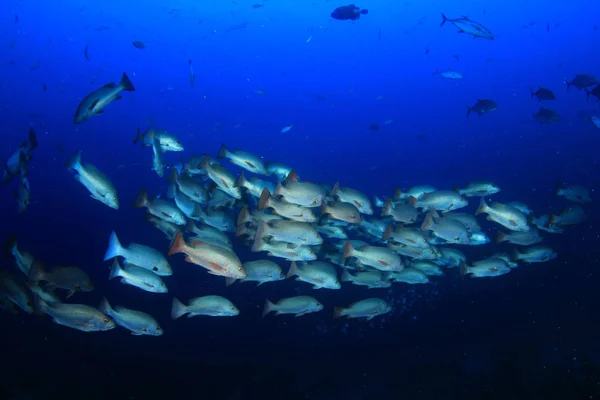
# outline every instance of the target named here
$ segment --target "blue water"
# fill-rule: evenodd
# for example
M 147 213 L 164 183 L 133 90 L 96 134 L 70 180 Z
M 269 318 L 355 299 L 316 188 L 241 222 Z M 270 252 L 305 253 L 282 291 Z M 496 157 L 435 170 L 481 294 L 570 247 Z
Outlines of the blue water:
M 587 117 L 600 114 L 597 100 L 563 82 L 579 74 L 598 74 L 598 4 L 585 0 L 575 3 L 502 1 L 491 4 L 468 2 L 398 2 L 367 0 L 357 5 L 370 11 L 355 22 L 333 20 L 329 13 L 344 2 L 322 1 L 179 1 L 118 3 L 75 1 L 11 1 L 0 2 L 0 107 L 2 118 L 2 160 L 10 156 L 33 126 L 40 141 L 29 167 L 33 204 L 20 216 L 13 196 L 15 181 L 2 188 L 0 239 L 16 232 L 21 246 L 49 265 L 77 265 L 89 272 L 97 289 L 73 296 L 72 301 L 96 306 L 104 295 L 113 303 L 152 313 L 167 333 L 161 338 L 130 336 L 124 329 L 88 334 L 53 324 L 47 317 L 1 315 L 1 340 L 5 373 L 0 374 L 0 389 L 6 398 L 194 398 L 383 399 L 394 398 L 461 399 L 596 398 L 600 373 L 597 276 L 599 234 L 595 200 L 599 179 L 600 132 Z M 152 295 L 107 279 L 110 263 L 101 261 L 112 229 L 124 243 L 137 242 L 168 252 L 168 241 L 143 220 L 144 211 L 131 208 L 138 190 L 146 187 L 151 195 L 165 196 L 168 182 L 151 171 L 152 150 L 132 144 L 137 129 L 151 126 L 172 131 L 185 147 L 184 158 L 207 153 L 215 157 L 222 143 L 295 167 L 301 179 L 333 185 L 336 181 L 371 195 L 390 196 L 394 190 L 424 183 L 448 190 L 481 179 L 494 180 L 503 190 L 493 200 L 527 202 L 537 215 L 560 210 L 569 203 L 553 196 L 556 183 L 584 185 L 595 201 L 586 207 L 588 219 L 560 235 L 544 235 L 544 241 L 560 255 L 551 262 L 518 268 L 505 276 L 483 280 L 460 278 L 455 271 L 427 286 L 394 285 L 391 293 L 381 293 L 397 305 L 394 314 L 374 321 L 332 321 L 332 307 L 365 298 L 366 289 L 347 285 L 342 291 L 317 293 L 326 310 L 300 318 L 260 318 L 264 299 L 315 293 L 309 287 L 290 281 L 256 287 L 249 282 L 231 289 L 178 256 L 169 257 L 176 274 L 166 279 L 169 295 Z M 92 199 L 63 164 L 76 150 L 113 180 L 122 206 L 117 212 Z M 170 320 L 171 296 L 185 299 L 210 293 L 225 295 L 242 311 L 237 318 Z M 80 99 L 107 82 L 117 82 L 125 71 L 137 89 L 105 108 L 105 114 L 76 125 L 71 122 Z M 451 18 L 466 15 L 490 28 L 496 40 L 474 39 L 448 24 L 440 27 L 442 12 Z M 528 92 L 539 85 L 553 90 L 558 100 L 543 104 L 561 114 L 559 124 L 541 124 L 531 117 L 541 106 Z M 479 117 L 464 115 L 478 99 L 494 99 L 499 109 Z M 471 261 L 511 248 L 506 244 L 464 249 Z M 437 69 L 461 71 L 465 78 L 455 82 L 431 74 Z M 480 218 L 484 230 L 493 238 L 498 227 Z M 192 60 L 196 76 L 195 88 L 190 86 L 188 60 Z M 179 163 L 181 153 L 166 153 L 167 164 Z M 259 257 L 239 247 L 241 261 Z M 147 44 L 143 51 L 132 46 L 133 39 Z M 7 257 L 1 264 L 10 270 L 13 261 Z M 241 170 L 224 161 L 224 165 L 236 174 Z M 471 199 L 468 211 L 473 212 L 478 201 Z

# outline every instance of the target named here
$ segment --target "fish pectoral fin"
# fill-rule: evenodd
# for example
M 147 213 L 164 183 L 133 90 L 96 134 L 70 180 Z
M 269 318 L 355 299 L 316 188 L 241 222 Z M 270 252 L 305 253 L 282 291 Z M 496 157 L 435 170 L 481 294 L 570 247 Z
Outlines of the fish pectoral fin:
M 390 264 L 386 262 L 387 261 L 382 260 L 378 260 L 379 263 L 385 266 L 387 266 Z
M 250 167 L 255 169 L 256 168 L 255 165 L 248 161 L 244 161 L 246 162 L 244 163 Z
M 226 269 L 224 268 L 218 264 L 213 262 L 209 262 L 210 267 L 215 270 L 218 271 L 223 271 Z
M 141 333 L 135 332 L 131 332 L 131 335 L 138 336 L 144 335 Z
M 375 316 L 374 315 L 366 317 L 366 321 L 368 321 L 372 320 Z
M 295 313 L 295 317 L 299 317 L 304 315 L 308 313 L 308 310 L 306 310 L 301 312 L 300 312 L 296 314 Z
M 311 288 L 314 290 L 315 289 L 322 289 L 323 287 L 324 286 L 315 285 Z
M 508 220 L 509 223 L 513 226 L 517 226 L 517 223 L 513 220 Z
M 66 298 L 70 298 L 75 292 L 75 290 L 69 290 L 68 294 L 67 294 Z
M 89 110 L 93 110 L 96 105 L 97 105 L 98 101 L 99 100 L 96 100 L 92 102 L 88 108 Z
M 116 100 L 122 99 L 122 96 L 118 95 L 113 99 Z

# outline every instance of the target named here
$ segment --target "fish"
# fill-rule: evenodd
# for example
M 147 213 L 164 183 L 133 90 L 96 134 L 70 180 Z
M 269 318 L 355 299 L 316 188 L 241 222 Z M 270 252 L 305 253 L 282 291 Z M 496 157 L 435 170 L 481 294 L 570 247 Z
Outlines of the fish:
M 366 9 L 361 9 L 353 4 L 342 6 L 338 7 L 331 12 L 331 18 L 339 20 L 358 20 L 361 15 L 367 15 L 369 11 Z
M 448 247 L 441 247 L 439 250 L 440 255 L 436 262 L 440 265 L 442 265 L 449 268 L 454 267 L 459 267 L 462 263 L 468 261 L 465 255 L 457 249 Z
M 530 88 L 531 98 L 532 100 L 535 96 L 537 98 L 539 102 L 543 101 L 547 101 L 556 100 L 556 97 L 554 93 L 549 89 L 541 87 L 538 87 L 538 89 L 534 91 L 534 90 Z
M 437 70 L 431 74 L 434 75 L 440 75 L 442 78 L 452 80 L 459 80 L 463 79 L 463 75 L 459 72 L 449 69 L 445 71 L 442 71 L 438 69 L 435 69 Z
M 350 224 L 361 224 L 363 219 L 359 210 L 353 203 L 337 202 L 333 202 L 329 204 L 323 198 L 321 210 L 321 214 L 322 218 L 331 218 L 340 221 L 346 222 Z
M 385 202 L 382 207 L 381 213 L 381 217 L 391 217 L 394 221 L 406 224 L 411 224 L 415 222 L 418 216 L 418 212 L 416 208 L 411 204 L 393 204 L 392 199 L 388 198 Z
M 246 278 L 238 280 L 234 278 L 226 278 L 226 285 L 229 286 L 237 281 L 244 282 L 257 282 L 257 286 L 270 282 L 274 282 L 284 280 L 286 277 L 279 266 L 275 262 L 268 260 L 256 260 L 243 263 L 243 268 L 246 273 Z
M 148 47 L 142 41 L 136 40 L 132 42 L 132 44 L 135 48 L 140 49 L 145 49 Z
M 489 259 L 483 260 L 473 264 L 473 266 L 468 266 L 467 264 L 463 263 L 460 268 L 460 275 L 463 276 L 470 275 L 477 278 L 486 277 L 495 277 L 503 275 L 508 273 L 512 270 L 506 261 L 500 258 L 491 258 Z
M 269 256 L 281 258 L 291 261 L 312 261 L 317 259 L 317 255 L 311 247 L 307 246 L 301 246 L 289 243 L 273 241 L 269 242 L 262 240 L 256 240 L 256 237 L 252 243 L 251 251 L 254 252 L 267 251 Z
M 432 208 L 437 211 L 447 212 L 459 209 L 468 206 L 468 201 L 455 191 L 441 190 L 424 194 L 418 199 L 411 197 L 408 203 L 418 208 L 427 209 Z
M 392 307 L 382 299 L 376 298 L 371 298 L 352 303 L 348 308 L 338 307 L 334 307 L 334 319 L 343 317 L 354 318 L 366 318 L 367 322 L 376 317 L 388 313 L 392 311 Z
M 276 196 L 281 196 L 286 202 L 306 207 L 316 207 L 321 205 L 323 200 L 326 196 L 324 188 L 317 184 L 306 182 L 300 182 L 295 171 L 291 171 L 283 185 L 279 182 L 273 195 Z
M 89 53 L 89 44 L 88 42 L 85 46 L 84 51 L 84 55 L 85 59 L 89 61 L 90 60 Z
M 588 189 L 584 187 L 579 185 L 575 185 L 563 186 L 558 184 L 556 188 L 556 196 L 565 198 L 571 201 L 582 204 L 591 202 L 590 194 Z
M 229 247 L 232 245 L 231 241 L 227 235 L 220 230 L 216 228 L 212 227 L 208 225 L 203 225 L 197 226 L 193 221 L 189 221 L 186 225 L 186 231 L 192 234 L 197 238 L 204 241 L 208 239 L 214 241 L 218 241 Z
M 591 91 L 586 88 L 584 89 L 586 93 L 586 101 L 588 101 L 590 96 L 591 95 L 595 96 L 599 101 L 600 99 L 600 85 L 596 85 Z
M 252 177 L 248 180 L 245 176 L 244 171 L 241 172 L 236 183 L 236 187 L 244 188 L 254 197 L 259 198 L 262 194 L 263 190 L 267 189 L 270 192 L 274 192 L 276 188 L 275 184 L 271 182 L 262 180 L 257 177 Z
M 153 165 L 152 169 L 156 172 L 159 177 L 163 177 L 165 168 L 164 161 L 164 152 L 163 152 L 158 139 L 154 138 L 151 148 L 153 153 Z
M 21 175 L 19 181 L 18 189 L 15 194 L 15 198 L 17 199 L 18 209 L 18 213 L 23 213 L 28 207 L 31 202 L 31 189 L 29 179 L 25 176 Z M 23 153 L 21 153 L 23 156 L 24 157 Z
M 25 163 L 29 162 L 32 158 L 31 152 L 38 146 L 37 135 L 34 129 L 30 127 L 27 140 L 22 142 L 16 151 L 12 153 L 12 154 L 3 165 L 2 179 L 2 183 L 7 183 L 18 176 L 22 176 L 23 171 L 27 170 Z
M 14 257 L 16 266 L 25 276 L 29 276 L 29 272 L 32 264 L 35 260 L 34 256 L 28 252 L 19 250 L 18 245 L 17 238 L 17 234 L 12 234 L 9 238 L 5 243 L 5 249 L 7 254 L 10 254 Z
M 40 262 L 34 261 L 31 266 L 28 278 L 30 283 L 37 284 L 44 281 L 48 287 L 52 289 L 57 288 L 67 290 L 68 292 L 67 298 L 72 296 L 76 291 L 89 292 L 94 290 L 94 284 L 86 272 L 79 268 L 73 266 L 57 267 L 48 272 Z
M 121 266 L 115 257 L 109 275 L 109 279 L 120 278 L 121 283 L 136 287 L 147 292 L 156 293 L 168 293 L 168 288 L 160 276 L 149 270 L 132 264 L 127 264 L 122 267 Z
M 104 261 L 110 260 L 116 257 L 123 257 L 125 263 L 135 265 L 146 269 L 160 276 L 170 276 L 173 272 L 171 266 L 162 254 L 158 251 L 151 247 L 135 243 L 131 243 L 126 247 L 122 246 L 114 230 L 110 235 L 108 247 L 104 257 Z
M 326 262 L 320 261 L 315 261 L 304 264 L 298 267 L 296 262 L 292 261 L 290 268 L 287 274 L 287 278 L 297 276 L 296 280 L 308 283 L 313 285 L 313 289 L 341 289 L 341 285 L 338 279 L 336 270 L 334 266 Z
M 431 247 L 424 234 L 421 232 L 414 229 L 401 226 L 394 227 L 391 223 L 385 231 L 382 236 L 382 240 L 387 241 L 391 241 L 396 243 L 400 243 L 409 246 L 424 249 Z
M 116 324 L 129 330 L 132 335 L 138 336 L 142 335 L 153 336 L 160 336 L 163 334 L 163 330 L 157 321 L 149 314 L 119 306 L 113 308 L 105 297 L 103 297 L 100 304 L 99 309 L 112 319 Z
M 258 210 L 272 209 L 277 215 L 296 221 L 312 223 L 317 221 L 317 217 L 310 208 L 273 199 L 269 190 L 264 188 L 258 203 Z
M 230 151 L 223 143 L 216 158 L 227 158 L 232 163 L 253 173 L 263 175 L 269 175 L 261 159 L 257 156 L 253 154 L 240 150 L 236 150 Z
M 539 263 L 549 261 L 556 258 L 557 254 L 549 247 L 541 245 L 526 247 L 521 251 L 514 249 L 512 259 L 515 261 L 523 261 L 527 263 Z
M 187 314 L 188 318 L 203 315 L 207 316 L 220 317 L 236 316 L 239 315 L 239 311 L 235 305 L 226 298 L 220 296 L 208 295 L 210 296 L 199 297 L 191 299 L 188 305 L 186 305 L 176 298 L 173 298 L 171 314 L 172 319 L 177 319 Z
M 324 242 L 323 240 L 316 230 L 311 224 L 304 222 L 284 220 L 277 220 L 268 223 L 264 221 L 259 221 L 255 240 L 260 241 L 264 238 L 269 238 L 272 240 L 299 245 L 318 245 Z
M 539 243 L 543 240 L 537 228 L 532 227 L 526 232 L 514 232 L 507 234 L 499 230 L 497 234 L 496 244 L 497 243 L 507 242 L 523 246 L 528 246 Z
M 268 162 L 264 165 L 269 175 L 274 176 L 281 181 L 285 180 L 292 171 L 292 168 L 284 164 L 276 162 Z
M 84 186 L 90 193 L 90 197 L 104 204 L 113 209 L 118 210 L 119 208 L 119 202 L 116 189 L 108 177 L 91 164 L 82 164 L 81 159 L 82 152 L 80 149 L 66 164 L 67 168 L 74 170 L 77 174 L 73 177 Z
M 241 199 L 241 189 L 236 186 L 236 179 L 231 173 L 220 164 L 218 163 L 211 164 L 210 157 L 206 156 L 199 165 L 198 168 L 206 170 L 209 178 L 223 191 L 235 199 Z
M 385 247 L 369 246 L 363 246 L 357 249 L 353 247 L 351 242 L 347 241 L 343 251 L 342 259 L 345 259 L 351 257 L 357 258 L 360 264 L 372 267 L 381 271 L 401 271 L 404 267 L 401 258 L 395 252 L 390 249 Z
M 203 183 L 187 175 L 180 175 L 176 169 L 172 169 L 169 179 L 170 183 L 177 187 L 179 191 L 188 197 L 193 201 L 201 205 L 207 204 L 209 195 Z
M 196 75 L 192 64 L 192 60 L 188 60 L 189 72 L 190 70 L 189 76 L 190 84 L 193 89 L 195 87 Z
M 442 276 L 444 273 L 438 264 L 431 260 L 426 260 L 414 259 L 409 263 L 409 268 L 418 270 L 422 272 L 428 276 Z
M 450 22 L 457 28 L 459 33 L 466 33 L 473 36 L 475 38 L 481 38 L 485 39 L 494 40 L 494 36 L 488 28 L 481 24 L 472 20 L 467 17 L 463 16 L 459 18 L 452 19 L 447 17 L 443 13 L 441 14 L 443 19 L 440 25 L 441 28 L 446 22 Z
M 499 107 L 493 100 L 487 99 L 478 99 L 475 105 L 468 107 L 468 111 L 466 115 L 467 117 L 473 112 L 477 113 L 479 117 L 480 116 L 487 113 L 494 111 Z
M 77 107 L 74 118 L 74 124 L 79 124 L 94 116 L 101 115 L 104 113 L 104 108 L 114 101 L 122 98 L 123 97 L 119 94 L 124 91 L 134 91 L 135 89 L 131 81 L 125 72 L 124 72 L 118 86 L 113 81 L 93 91 L 83 98 Z
M 536 119 L 542 124 L 552 123 L 556 123 L 560 121 L 560 117 L 558 113 L 556 111 L 542 107 L 541 107 L 537 113 L 532 115 L 532 117 Z
M 441 218 L 434 210 L 430 210 L 421 226 L 421 231 L 432 231 L 434 235 L 444 240 L 449 243 L 461 244 L 465 244 L 469 243 L 471 234 L 465 225 L 458 220 L 454 219 Z
M 570 82 L 565 79 L 564 81 L 566 84 L 568 90 L 572 86 L 576 87 L 580 90 L 589 87 L 594 86 L 599 84 L 599 83 L 594 76 L 587 74 L 577 74 Z
M 373 215 L 373 208 L 371 203 L 368 197 L 363 193 L 354 189 L 350 188 L 340 188 L 339 182 L 336 182 L 330 194 L 331 197 L 336 198 L 340 201 L 346 203 L 352 204 L 358 209 L 360 213 L 368 215 Z
M 275 312 L 276 316 L 287 314 L 294 314 L 296 318 L 307 314 L 321 311 L 324 307 L 320 302 L 313 297 L 307 296 L 297 296 L 295 297 L 285 298 L 280 300 L 276 303 L 272 303 L 270 300 L 266 299 L 262 314 L 263 318 L 271 312 Z
M 0 298 L 5 298 L 24 312 L 31 314 L 34 312 L 34 304 L 29 289 L 21 280 L 10 273 L 0 268 Z
M 418 200 L 422 198 L 424 195 L 438 191 L 437 189 L 432 186 L 428 185 L 423 185 L 419 186 L 415 186 L 410 188 L 405 192 L 404 192 L 398 188 L 395 189 L 393 198 L 393 202 L 397 202 L 403 200 L 408 200 L 412 197 Z
M 36 299 L 36 309 L 43 313 L 52 317 L 54 323 L 85 332 L 107 331 L 116 328 L 115 322 L 103 312 L 93 307 L 81 304 L 49 303 L 38 297 Z
M 550 213 L 547 223 L 547 227 L 562 226 L 571 225 L 575 225 L 583 221 L 588 217 L 585 211 L 580 205 L 576 204 L 568 207 L 559 214 Z
M 210 274 L 238 279 L 245 279 L 247 276 L 238 257 L 232 250 L 206 243 L 198 239 L 191 239 L 189 245 L 184 241 L 182 233 L 178 231 L 169 250 L 168 255 L 170 256 L 174 254 L 183 253 L 187 255 L 184 261 L 198 265 L 207 269 Z
M 410 267 L 398 272 L 390 272 L 386 273 L 389 280 L 395 282 L 400 282 L 410 284 L 423 284 L 431 282 L 426 274 L 417 268 L 410 268 Z
M 341 282 L 350 282 L 355 285 L 366 286 L 370 289 L 375 288 L 387 288 L 391 286 L 391 284 L 386 277 L 383 272 L 376 270 L 371 271 L 357 272 L 353 274 L 348 271 L 349 270 L 344 270 L 341 277 Z
M 156 198 L 149 199 L 146 189 L 142 188 L 136 197 L 134 204 L 134 208 L 141 208 L 145 207 L 149 213 L 165 221 L 181 226 L 186 225 L 186 217 L 182 211 L 173 203 L 164 199 Z
M 501 191 L 500 187 L 496 184 L 492 182 L 486 181 L 476 181 L 470 183 L 463 189 L 458 188 L 457 191 L 460 195 L 468 197 L 478 197 L 489 196 L 500 192 Z
M 138 128 L 136 137 L 132 143 L 135 144 L 141 142 L 143 146 L 152 146 L 155 138 L 159 140 L 160 147 L 163 152 L 179 152 L 184 151 L 184 147 L 176 136 L 165 130 L 157 130 L 153 128 L 149 128 L 146 132 L 143 132 Z
M 459 221 L 464 224 L 469 232 L 472 233 L 481 231 L 481 228 L 477 220 L 473 215 L 465 213 L 454 212 L 444 213 L 444 218 L 449 219 L 454 219 Z
M 209 207 L 205 213 L 202 209 L 198 209 L 197 215 L 202 222 L 207 225 L 211 227 L 219 230 L 223 232 L 235 232 L 235 223 L 233 219 L 227 210 Z
M 527 216 L 517 209 L 500 203 L 493 203 L 489 207 L 482 196 L 478 209 L 475 213 L 476 216 L 480 214 L 488 214 L 487 220 L 496 222 L 510 230 L 520 232 L 525 232 L 529 231 L 530 227 L 528 224 Z
M 288 125 L 290 126 L 285 126 L 285 127 L 281 129 L 281 133 L 286 133 L 290 131 L 293 127 L 293 125 Z

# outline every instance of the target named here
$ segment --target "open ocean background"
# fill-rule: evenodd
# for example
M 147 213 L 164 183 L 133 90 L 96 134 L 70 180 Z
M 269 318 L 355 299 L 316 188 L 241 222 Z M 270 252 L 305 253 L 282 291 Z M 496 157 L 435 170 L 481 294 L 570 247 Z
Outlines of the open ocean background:
M 77 265 L 88 271 L 97 289 L 73 296 L 72 301 L 96 306 L 104 295 L 112 303 L 152 313 L 166 331 L 162 337 L 132 336 L 122 328 L 100 333 L 84 333 L 53 324 L 48 317 L 0 314 L 0 399 L 266 399 L 595 399 L 600 396 L 600 288 L 597 192 L 600 182 L 600 132 L 587 117 L 600 114 L 599 100 L 563 83 L 577 74 L 600 74 L 600 4 L 594 1 L 403 1 L 365 0 L 357 6 L 370 10 L 357 21 L 337 21 L 329 13 L 344 2 L 316 0 L 129 1 L 8 0 L 0 2 L 0 71 L 1 159 L 7 159 L 34 127 L 39 143 L 29 167 L 33 203 L 19 216 L 13 195 L 15 182 L 0 188 L 0 240 L 16 232 L 21 246 L 49 265 Z M 146 187 L 150 195 L 166 195 L 167 182 L 151 170 L 151 150 L 132 144 L 137 129 L 152 126 L 173 132 L 185 147 L 184 157 L 208 153 L 215 156 L 222 144 L 294 166 L 302 179 L 333 185 L 336 181 L 374 196 L 390 196 L 395 188 L 424 184 L 449 189 L 482 179 L 494 181 L 503 189 L 493 200 L 525 202 L 538 214 L 561 210 L 569 203 L 554 196 L 556 183 L 584 185 L 594 201 L 586 206 L 587 220 L 559 235 L 544 234 L 544 241 L 559 254 L 554 261 L 517 268 L 507 275 L 489 279 L 460 278 L 455 270 L 427 285 L 394 285 L 388 295 L 401 300 L 393 314 L 372 321 L 332 320 L 332 307 L 364 298 L 368 289 L 346 285 L 342 291 L 320 291 L 289 281 L 257 287 L 249 282 L 230 288 L 177 256 L 169 257 L 176 274 L 166 279 L 169 295 L 152 295 L 107 279 L 110 262 L 102 262 L 110 231 L 115 230 L 123 243 L 139 242 L 167 252 L 165 237 L 143 220 L 144 211 L 131 208 L 138 190 Z M 63 164 L 76 150 L 83 150 L 83 161 L 92 163 L 113 179 L 122 205 L 118 212 L 92 200 Z M 238 317 L 170 320 L 172 295 L 185 299 L 211 293 L 225 295 L 241 310 Z M 73 115 L 80 100 L 97 87 L 120 78 L 125 71 L 137 89 L 107 107 L 104 114 L 74 126 Z M 260 317 L 264 299 L 313 293 L 326 306 L 323 312 L 301 317 Z M 440 28 L 441 12 L 450 17 L 467 16 L 491 29 L 496 40 L 472 39 L 447 23 Z M 541 107 L 528 90 L 540 86 L 553 90 L 558 100 L 544 104 L 560 113 L 560 123 L 543 125 L 531 117 Z M 468 106 L 483 98 L 494 99 L 499 108 L 487 115 L 465 117 Z M 460 249 L 473 261 L 510 248 L 507 244 Z M 460 71 L 465 78 L 455 82 L 431 74 L 439 68 Z M 498 227 L 480 217 L 483 228 L 493 239 Z M 196 76 L 195 88 L 190 86 L 188 60 L 192 60 Z M 167 164 L 179 163 L 181 153 L 166 153 Z M 241 261 L 257 258 L 257 254 L 239 249 Z M 145 50 L 132 47 L 133 40 L 145 42 Z M 471 198 L 468 212 L 474 212 L 479 200 Z M 13 269 L 10 256 L 0 262 Z

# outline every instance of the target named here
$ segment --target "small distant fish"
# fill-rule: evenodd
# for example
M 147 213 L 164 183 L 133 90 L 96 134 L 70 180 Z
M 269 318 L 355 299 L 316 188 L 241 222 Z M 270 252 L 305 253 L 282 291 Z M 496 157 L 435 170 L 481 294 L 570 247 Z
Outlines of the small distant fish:
M 440 71 L 439 69 L 435 69 L 437 70 L 431 74 L 434 75 L 440 75 L 443 79 L 458 80 L 463 79 L 463 75 L 457 71 L 453 71 L 449 69 L 445 71 Z
M 337 7 L 331 14 L 331 17 L 338 20 L 358 20 L 361 15 L 368 15 L 368 9 L 361 9 L 353 4 L 349 4 L 351 5 Z
M 312 40 L 312 36 L 309 36 L 306 41 L 306 43 L 308 43 Z
M 255 89 L 254 92 L 259 95 L 266 95 L 266 92 L 264 90 L 260 89 Z
M 442 17 L 443 19 L 440 25 L 441 27 L 447 22 L 452 23 L 459 31 L 459 33 L 466 33 L 472 35 L 475 39 L 477 37 L 491 40 L 495 39 L 491 31 L 483 25 L 470 19 L 464 16 L 454 19 L 447 18 L 442 12 Z
M 370 298 L 351 304 L 348 308 L 338 307 L 334 307 L 334 318 L 346 317 L 351 318 L 364 318 L 368 321 L 377 316 L 390 312 L 393 308 L 383 300 L 378 298 Z
M 255 9 L 261 8 L 263 5 L 264 4 L 260 4 L 256 3 L 257 4 L 253 4 L 252 7 Z
M 36 309 L 42 313 L 51 316 L 56 324 L 65 326 L 85 332 L 102 331 L 106 331 L 116 327 L 115 322 L 109 317 L 101 311 L 95 308 L 86 305 L 78 304 L 54 303 L 47 303 L 40 297 L 36 297 Z
M 29 70 L 29 71 L 33 71 L 39 68 L 39 67 L 41 63 L 40 61 L 38 61 L 34 62 L 34 63 L 30 65 Z
M 542 124 L 552 123 L 556 123 L 560 121 L 560 117 L 558 113 L 556 111 L 542 107 L 541 107 L 539 111 L 535 114 L 534 113 L 532 117 L 536 119 Z
M 146 313 L 118 306 L 116 307 L 111 307 L 106 298 L 103 298 L 100 304 L 99 309 L 114 320 L 116 324 L 129 330 L 132 335 L 137 335 L 160 336 L 164 333 L 158 322 L 153 317 Z
M 135 48 L 140 49 L 144 49 L 148 47 L 142 41 L 136 40 L 132 42 L 132 44 Z
M 468 107 L 467 117 L 473 112 L 477 113 L 479 117 L 480 116 L 487 113 L 494 111 L 499 107 L 493 100 L 485 99 L 478 99 L 475 105 Z
M 123 91 L 134 91 L 135 89 L 131 81 L 125 72 L 123 74 L 121 80 L 118 85 L 112 82 L 105 85 L 100 88 L 95 90 L 82 99 L 77 108 L 74 118 L 74 124 L 79 124 L 92 117 L 98 115 L 103 115 L 105 107 L 114 101 L 121 99 L 120 93 Z
M 288 125 L 290 126 L 287 126 L 281 129 L 281 133 L 286 133 L 290 131 L 293 127 L 293 125 Z
M 582 186 L 577 185 L 563 186 L 559 184 L 556 188 L 556 196 L 563 197 L 571 201 L 579 203 L 587 203 L 592 201 L 590 195 L 589 190 Z
M 109 279 L 120 277 L 121 279 L 121 283 L 136 287 L 148 292 L 157 293 L 167 293 L 168 289 L 160 276 L 145 268 L 139 267 L 132 264 L 126 264 L 122 268 L 115 257 L 110 272 Z
M 379 124 L 375 123 L 372 124 L 368 126 L 369 130 L 376 131 L 380 130 L 380 128 Z
M 247 23 L 245 22 L 241 22 L 243 23 L 234 24 L 232 25 L 226 30 L 227 32 L 232 31 L 244 29 L 247 27 Z
M 146 269 L 160 276 L 170 276 L 173 272 L 171 267 L 165 258 L 162 253 L 151 247 L 135 243 L 131 243 L 126 247 L 122 246 L 114 230 L 110 235 L 109 240 L 108 247 L 104 257 L 104 261 L 112 259 L 116 257 L 123 257 L 126 263 L 135 265 Z
M 19 21 L 19 17 L 18 14 L 14 13 L 13 19 L 15 24 L 16 23 Z
M 85 45 L 84 52 L 84 57 L 87 59 L 85 60 L 90 60 L 89 53 L 88 54 L 89 48 L 89 43 Z
M 262 314 L 263 318 L 271 312 L 275 312 L 277 316 L 284 314 L 293 314 L 297 317 L 305 315 L 309 313 L 319 312 L 324 308 L 322 304 L 314 298 L 309 296 L 296 296 L 298 297 L 285 298 L 276 303 L 273 303 L 267 299 Z
M 99 26 L 94 29 L 96 31 L 103 31 L 108 30 L 111 28 L 108 26 Z
M 532 100 L 535 97 L 537 97 L 539 102 L 544 101 L 556 100 L 556 98 L 553 92 L 549 89 L 541 87 L 540 87 L 535 91 L 532 89 L 530 89 L 531 97 Z
M 54 289 L 54 288 L 63 289 L 68 291 L 67 297 L 69 297 L 78 291 L 87 292 L 94 290 L 94 285 L 87 273 L 78 267 L 57 267 L 49 271 L 46 270 L 40 262 L 34 261 L 31 266 L 28 279 L 30 283 L 46 282 L 48 287 Z
M 527 247 L 520 251 L 515 249 L 513 253 L 513 260 L 518 261 L 523 261 L 527 263 L 539 263 L 549 261 L 556 258 L 557 254 L 550 248 L 546 246 L 540 245 L 535 246 Z
M 195 86 L 196 75 L 193 68 L 192 61 L 193 60 L 188 60 L 188 62 L 190 73 L 190 84 L 193 89 Z
M 43 91 L 47 91 L 47 85 L 44 83 L 42 87 L 43 89 Z

